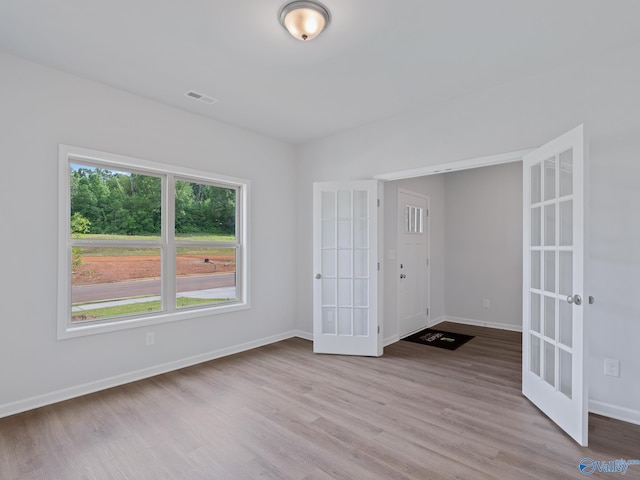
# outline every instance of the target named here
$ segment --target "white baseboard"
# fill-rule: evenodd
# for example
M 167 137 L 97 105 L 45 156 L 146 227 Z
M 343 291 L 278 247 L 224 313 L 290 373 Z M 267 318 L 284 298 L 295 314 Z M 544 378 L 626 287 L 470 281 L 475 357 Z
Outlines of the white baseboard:
M 405 335 L 400 336 L 399 333 L 384 339 L 383 344 L 385 347 L 390 345 L 402 339 L 426 328 L 429 328 L 443 321 L 444 317 L 438 317 L 438 318 L 428 321 L 427 324 L 421 327 L 414 332 L 411 332 Z
M 640 410 L 634 410 L 605 403 L 591 400 L 589 402 L 589 412 L 622 421 L 638 425 L 640 425 Z
M 295 336 L 306 340 L 313 341 L 313 334 L 311 333 L 298 330 L 295 331 Z M 398 335 L 394 335 L 394 336 L 387 338 L 386 337 L 383 341 L 383 346 L 385 347 L 389 345 L 398 341 L 399 339 Z
M 446 317 L 442 316 L 438 317 L 429 321 L 427 327 L 429 328 L 439 324 L 445 321 L 447 321 Z
M 462 324 L 485 327 L 498 329 L 511 331 L 522 332 L 522 326 L 511 325 L 500 323 L 483 321 L 458 317 L 452 317 L 448 316 L 443 318 L 440 322 L 445 322 L 445 321 Z
M 398 336 L 397 334 L 390 337 L 383 339 L 383 347 L 386 347 L 400 340 L 399 335 Z
M 256 348 L 297 336 L 297 332 L 291 331 L 241 344 L 163 364 L 91 382 L 6 404 L 0 406 L 0 418 L 8 416 L 95 392 L 144 379 L 172 371 Z
M 638 425 L 640 425 L 640 410 L 636 410 L 630 409 L 592 400 L 589 400 L 589 412 L 610 418 Z M 448 322 L 487 327 L 513 331 L 522 332 L 522 327 L 515 326 L 455 317 L 441 317 L 429 323 L 429 328 L 443 322 Z
M 299 330 L 295 330 L 294 333 L 295 336 L 306 340 L 313 341 L 313 333 L 303 331 Z
M 312 333 L 296 330 L 295 332 L 295 336 L 306 340 L 313 341 L 313 335 Z M 399 339 L 398 335 L 394 335 L 383 340 L 383 346 L 385 347 L 389 345 L 398 341 Z
M 589 412 L 618 420 L 640 425 L 640 411 L 629 409 L 591 400 L 589 402 Z M 487 322 L 477 320 L 455 317 L 448 317 L 442 316 L 428 322 L 424 328 L 432 327 L 444 322 L 449 322 L 507 330 L 521 332 L 523 328 L 514 326 L 497 323 Z M 313 341 L 313 333 L 296 330 L 294 336 L 308 340 Z M 386 347 L 400 340 L 400 336 L 397 334 L 383 339 L 383 346 Z M 0 409 L 0 417 L 2 416 Z
M 148 378 L 165 373 L 256 348 L 290 338 L 297 337 L 313 341 L 313 335 L 308 332 L 297 330 L 268 337 L 171 362 L 84 384 L 56 391 L 7 404 L 0 405 L 0 418 L 12 415 L 106 389 Z M 591 400 L 589 404 L 589 412 L 634 424 L 640 425 L 640 411 L 617 406 Z M 504 325 L 494 326 L 485 323 L 452 317 L 441 317 L 428 323 L 428 327 L 433 326 L 445 321 L 507 329 Z M 399 336 L 395 335 L 384 339 L 384 347 L 399 341 Z
M 295 330 L 294 333 L 295 336 L 306 340 L 313 341 L 313 333 L 303 331 L 299 330 Z M 389 337 L 383 339 L 383 347 L 386 347 L 400 340 L 400 335 L 396 334 Z M 439 324 L 446 319 L 442 316 L 428 322 L 423 328 L 427 328 Z

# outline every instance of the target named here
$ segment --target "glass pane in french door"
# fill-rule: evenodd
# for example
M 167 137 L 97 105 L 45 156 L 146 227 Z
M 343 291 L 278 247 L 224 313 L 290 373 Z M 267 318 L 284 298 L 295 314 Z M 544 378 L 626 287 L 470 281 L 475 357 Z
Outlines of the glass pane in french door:
M 365 190 L 340 190 L 322 193 L 322 254 L 322 310 L 323 314 L 322 329 L 323 334 L 343 336 L 368 336 L 368 313 L 369 266 L 370 254 L 368 240 L 370 221 L 368 209 L 369 193 Z
M 529 371 L 540 378 L 542 362 L 541 354 L 544 319 L 543 297 L 542 292 L 543 253 L 542 230 L 543 218 L 542 213 L 543 209 L 542 202 L 543 198 L 542 193 L 543 186 L 542 179 L 542 162 L 532 164 L 530 168 L 530 237 L 529 241 L 530 255 L 530 280 L 529 287 L 531 304 L 528 341 L 530 346 Z
M 556 390 L 571 398 L 572 372 L 571 366 L 572 352 L 572 306 L 566 299 L 572 295 L 573 240 L 572 236 L 573 226 L 572 206 L 573 198 L 573 168 L 572 149 L 555 156 L 546 159 L 531 166 L 530 221 L 531 234 L 529 244 L 531 264 L 530 271 L 529 297 L 531 301 L 529 329 L 530 360 L 529 371 L 539 377 Z

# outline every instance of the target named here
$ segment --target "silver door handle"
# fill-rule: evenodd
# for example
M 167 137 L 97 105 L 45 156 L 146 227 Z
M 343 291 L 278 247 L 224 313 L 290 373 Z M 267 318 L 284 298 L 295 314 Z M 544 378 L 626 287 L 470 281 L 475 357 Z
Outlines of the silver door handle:
M 570 294 L 567 298 L 567 302 L 570 304 L 574 304 L 573 303 L 578 306 L 581 305 L 582 301 L 580 295 L 575 294 L 577 295 L 571 296 Z
M 319 273 L 318 272 L 315 276 L 316 279 L 321 279 L 321 274 Z
M 589 296 L 589 304 L 594 304 L 595 302 L 595 298 L 593 296 Z

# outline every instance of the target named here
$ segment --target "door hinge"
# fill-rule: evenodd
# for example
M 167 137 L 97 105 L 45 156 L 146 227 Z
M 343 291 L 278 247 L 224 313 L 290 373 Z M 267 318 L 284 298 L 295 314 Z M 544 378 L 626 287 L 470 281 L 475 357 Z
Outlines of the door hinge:
M 429 266 L 430 262 L 430 261 L 427 257 L 426 262 L 427 268 Z
M 429 308 L 426 308 L 426 316 L 430 315 L 429 314 Z
M 377 207 L 380 207 L 381 201 L 380 203 L 380 199 L 377 199 Z
M 377 333 L 380 334 L 380 326 L 378 325 L 377 329 Z
M 429 214 L 429 209 L 426 209 L 426 215 L 428 218 Z
M 380 271 L 380 262 L 378 262 L 377 265 L 377 270 Z

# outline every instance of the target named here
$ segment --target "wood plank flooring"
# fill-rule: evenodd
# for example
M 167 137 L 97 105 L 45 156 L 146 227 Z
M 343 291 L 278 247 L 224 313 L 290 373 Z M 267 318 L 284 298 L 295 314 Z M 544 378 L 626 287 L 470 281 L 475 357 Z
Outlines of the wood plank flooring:
M 584 478 L 577 466 L 584 456 L 595 460 L 632 459 L 640 458 L 640 427 L 594 415 L 590 415 L 590 448 L 580 448 L 520 394 L 520 333 L 451 324 L 440 324 L 438 328 L 477 336 L 454 352 L 402 341 L 386 348 L 383 358 L 314 355 L 310 341 L 292 339 L 171 373 L 49 406 L 0 420 L 0 480 L 26 479 L 68 480 L 83 479 L 298 479 L 302 480 L 357 479 L 553 479 Z M 640 479 L 640 465 L 630 467 L 623 479 Z M 617 473 L 595 474 L 591 478 L 616 478 Z

